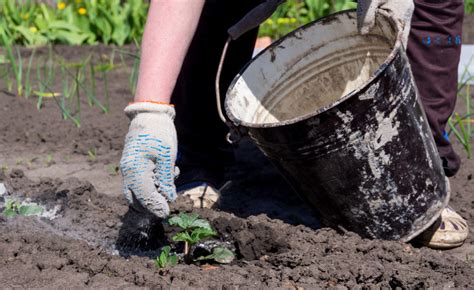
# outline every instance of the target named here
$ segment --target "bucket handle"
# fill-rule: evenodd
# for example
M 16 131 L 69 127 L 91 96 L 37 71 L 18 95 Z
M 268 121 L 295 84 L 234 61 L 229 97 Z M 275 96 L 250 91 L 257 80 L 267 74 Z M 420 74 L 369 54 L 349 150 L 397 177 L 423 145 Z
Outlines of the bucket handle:
M 270 17 L 279 5 L 287 0 L 268 0 L 255 7 L 249 12 L 237 23 L 228 29 L 229 36 L 224 46 L 221 56 L 215 81 L 216 98 L 219 117 L 228 127 L 230 131 L 225 138 L 231 144 L 238 144 L 242 138 L 246 134 L 243 129 L 226 118 L 222 110 L 220 91 L 220 79 L 223 65 L 229 44 L 233 40 L 235 40 L 245 33 L 259 25 L 269 17 Z
M 223 51 L 219 63 L 216 77 L 215 82 L 216 98 L 218 114 L 223 123 L 225 123 L 229 129 L 229 133 L 226 136 L 226 141 L 231 144 L 238 144 L 245 134 L 238 125 L 234 124 L 233 122 L 226 118 L 222 110 L 221 98 L 220 91 L 220 78 L 222 70 L 223 65 L 229 44 L 232 40 L 230 36 L 226 42 L 224 46 Z

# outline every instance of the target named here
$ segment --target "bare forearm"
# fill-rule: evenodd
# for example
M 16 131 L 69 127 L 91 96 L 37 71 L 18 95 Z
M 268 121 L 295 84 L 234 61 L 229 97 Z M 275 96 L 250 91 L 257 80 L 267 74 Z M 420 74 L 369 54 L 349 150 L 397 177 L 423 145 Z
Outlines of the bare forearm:
M 141 48 L 141 60 L 137 90 L 135 97 L 135 101 L 151 101 L 169 103 L 180 70 L 189 45 L 193 37 L 205 0 L 156 0 L 151 2 Z

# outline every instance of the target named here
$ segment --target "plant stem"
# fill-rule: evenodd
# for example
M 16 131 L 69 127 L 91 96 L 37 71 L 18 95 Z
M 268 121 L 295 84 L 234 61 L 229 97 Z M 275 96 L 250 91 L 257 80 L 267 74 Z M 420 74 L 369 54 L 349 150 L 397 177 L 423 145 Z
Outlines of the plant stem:
M 184 255 L 187 256 L 188 256 L 189 252 L 189 244 L 186 240 L 185 242 Z
M 37 50 L 33 50 L 30 56 L 27 68 L 25 79 L 25 98 L 29 98 L 32 89 L 31 86 L 31 81 L 30 77 L 33 59 L 35 55 L 36 51 Z
M 76 86 L 77 108 L 77 120 L 79 121 L 78 125 L 79 123 L 78 127 L 80 127 L 81 114 L 81 110 L 80 93 L 80 86 L 79 88 L 80 80 L 80 73 L 81 69 L 82 68 L 78 67 L 76 69 L 76 76 L 75 80 L 76 82 Z M 77 126 L 77 123 L 76 124 Z
M 93 98 L 96 98 L 96 88 L 95 71 L 94 64 L 91 58 L 91 61 L 89 63 L 90 74 L 91 88 L 91 95 L 95 97 Z
M 109 111 L 110 106 L 109 103 L 109 98 L 108 85 L 107 70 L 104 70 L 103 72 L 104 84 L 105 96 L 106 100 L 105 107 L 106 110 L 103 112 L 108 113 Z

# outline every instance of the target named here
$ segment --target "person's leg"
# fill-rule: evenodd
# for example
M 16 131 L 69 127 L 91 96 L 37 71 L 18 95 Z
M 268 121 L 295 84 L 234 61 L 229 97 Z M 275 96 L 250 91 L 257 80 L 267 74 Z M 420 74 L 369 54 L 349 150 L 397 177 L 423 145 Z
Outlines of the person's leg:
M 172 101 L 176 106 L 177 113 L 175 123 L 177 128 L 179 149 L 177 164 L 181 172 L 180 176 L 176 182 L 178 186 L 197 180 L 210 182 L 213 186 L 218 187 L 223 180 L 225 167 L 231 165 L 234 160 L 232 148 L 225 140 L 228 129 L 218 117 L 214 83 L 221 54 L 224 44 L 227 39 L 227 29 L 238 21 L 251 9 L 260 3 L 260 1 L 243 0 L 235 1 L 207 0 L 196 33 L 184 62 L 173 96 Z M 229 84 L 235 76 L 251 58 L 257 34 L 257 28 L 232 42 L 228 51 L 221 78 L 221 96 L 224 97 Z
M 441 158 L 445 172 L 448 177 L 455 175 L 460 166 L 460 158 L 455 152 L 445 133 L 447 121 L 453 112 L 456 103 L 458 68 L 461 46 L 462 24 L 464 13 L 463 0 L 415 0 L 415 9 L 411 24 L 411 29 L 407 49 L 407 53 L 421 100 Z
M 459 62 L 461 46 L 462 24 L 464 13 L 463 0 L 415 0 L 415 9 L 412 20 L 407 52 L 419 94 L 441 158 L 446 176 L 449 177 L 455 175 L 460 166 L 460 158 L 455 152 L 445 133 L 446 124 L 455 107 L 457 94 L 457 70 Z M 429 228 L 414 240 L 429 247 L 447 249 L 462 245 L 466 239 L 468 234 L 467 222 L 459 215 L 448 207 L 442 211 L 440 218 Z

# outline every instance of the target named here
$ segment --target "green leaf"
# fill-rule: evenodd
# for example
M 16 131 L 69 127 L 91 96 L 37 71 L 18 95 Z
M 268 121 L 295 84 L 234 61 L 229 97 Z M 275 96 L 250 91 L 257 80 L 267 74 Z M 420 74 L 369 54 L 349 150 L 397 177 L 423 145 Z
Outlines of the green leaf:
M 196 260 L 213 260 L 219 263 L 223 264 L 227 264 L 231 263 L 234 259 L 235 258 L 235 254 L 233 252 L 226 248 L 222 247 L 217 247 L 213 249 L 213 253 L 210 255 L 202 257 L 197 258 Z
M 84 43 L 88 37 L 88 35 L 79 33 L 61 30 L 54 33 L 54 34 L 58 40 L 62 41 L 64 43 L 72 45 L 79 45 Z
M 184 213 L 182 213 L 178 216 L 174 216 L 168 220 L 168 223 L 173 226 L 178 226 L 183 229 L 188 230 L 186 229 L 199 228 L 203 228 L 207 229 L 212 230 L 211 226 L 210 226 L 209 222 L 203 219 L 198 219 L 199 215 L 195 213 L 189 215 Z
M 19 32 L 25 39 L 28 45 L 43 45 L 47 43 L 47 38 L 37 32 L 33 32 L 29 29 L 25 27 L 19 26 L 15 27 L 12 27 L 12 29 Z
M 60 20 L 56 20 L 49 23 L 48 28 L 51 29 L 57 29 L 71 31 L 80 32 L 81 30 L 80 28 L 73 24 L 71 24 L 65 21 Z
M 16 216 L 17 214 L 15 210 L 10 208 L 6 208 L 3 212 L 3 215 L 8 218 L 11 218 Z
M 173 254 L 174 255 L 170 255 L 171 248 L 169 246 L 165 246 L 162 250 L 159 257 L 155 260 L 155 265 L 159 268 L 163 269 L 168 267 L 173 266 L 177 264 L 177 256 Z
M 182 241 L 183 242 L 188 242 L 192 240 L 191 236 L 186 232 L 181 232 L 179 233 L 178 233 L 172 237 L 172 240 L 176 242 Z
M 189 229 L 191 224 L 198 218 L 198 214 L 194 213 L 189 215 L 184 213 L 182 213 L 178 216 L 174 216 L 168 220 L 169 224 L 173 226 L 178 226 L 183 229 Z
M 15 201 L 14 199 L 6 199 L 5 202 L 5 208 L 8 209 L 13 209 L 13 208 Z
M 39 215 L 43 212 L 43 208 L 41 206 L 31 203 L 33 204 L 24 204 L 20 205 L 18 211 L 20 215 L 24 216 Z
M 168 258 L 168 266 L 173 266 L 177 265 L 178 261 L 178 259 L 177 255 L 173 254 L 174 255 L 170 255 Z
M 190 228 L 200 228 L 212 230 L 212 228 L 208 221 L 207 221 L 203 219 L 196 219 L 191 223 Z
M 165 268 L 167 263 L 167 259 L 170 251 L 172 249 L 168 246 L 164 246 L 166 247 L 163 247 L 162 252 L 161 252 L 159 257 L 157 261 L 157 264 L 159 268 Z
M 203 228 L 197 228 L 192 231 L 190 236 L 191 238 L 192 239 L 188 241 L 192 244 L 194 244 L 205 238 L 217 235 L 217 233 L 211 229 Z

